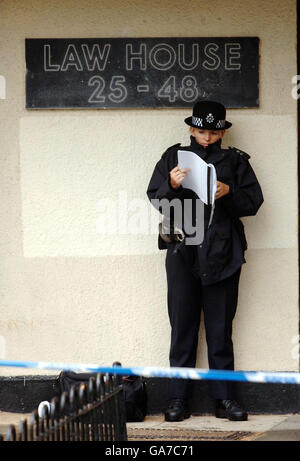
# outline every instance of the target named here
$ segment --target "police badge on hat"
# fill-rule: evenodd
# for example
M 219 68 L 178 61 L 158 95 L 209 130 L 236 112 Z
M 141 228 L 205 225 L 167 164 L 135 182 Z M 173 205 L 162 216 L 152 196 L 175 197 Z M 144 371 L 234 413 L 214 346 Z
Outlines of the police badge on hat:
M 230 128 L 233 124 L 227 121 L 226 120 L 226 110 L 224 106 L 220 103 L 213 101 L 203 100 L 196 103 L 193 108 L 193 115 L 185 119 L 185 123 L 192 127 L 213 130 L 221 130 Z

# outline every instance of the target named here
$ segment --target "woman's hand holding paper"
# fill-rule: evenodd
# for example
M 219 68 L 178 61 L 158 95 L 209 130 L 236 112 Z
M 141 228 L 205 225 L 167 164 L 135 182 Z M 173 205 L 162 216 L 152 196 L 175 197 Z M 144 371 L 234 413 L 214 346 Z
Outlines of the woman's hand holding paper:
M 217 181 L 217 189 L 215 197 L 215 199 L 221 198 L 223 196 L 228 194 L 230 190 L 230 187 L 226 184 L 219 181 Z
M 190 169 L 188 168 L 179 169 L 178 164 L 177 166 L 173 168 L 170 172 L 170 182 L 173 189 L 177 189 L 181 184 L 184 178 Z

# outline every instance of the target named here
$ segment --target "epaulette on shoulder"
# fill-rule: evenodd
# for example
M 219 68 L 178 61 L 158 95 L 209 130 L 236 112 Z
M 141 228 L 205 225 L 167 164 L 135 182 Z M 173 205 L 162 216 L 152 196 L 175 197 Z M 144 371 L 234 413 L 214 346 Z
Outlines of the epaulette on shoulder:
M 236 147 L 229 146 L 228 149 L 231 150 L 235 151 L 236 153 L 240 155 L 246 159 L 250 159 L 251 157 L 250 155 L 245 152 L 241 150 L 236 148 Z
M 172 150 L 175 148 L 178 148 L 181 144 L 182 143 L 179 143 L 175 144 L 167 148 L 165 152 L 164 152 L 162 156 L 163 156 L 163 157 L 167 154 Z
M 175 144 L 171 146 L 166 150 L 168 150 L 178 147 L 182 144 L 180 143 L 176 143 L 178 144 Z

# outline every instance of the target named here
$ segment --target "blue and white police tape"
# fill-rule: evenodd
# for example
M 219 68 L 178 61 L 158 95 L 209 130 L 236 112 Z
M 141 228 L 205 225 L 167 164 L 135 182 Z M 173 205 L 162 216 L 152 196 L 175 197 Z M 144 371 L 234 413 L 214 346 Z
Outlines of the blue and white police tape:
M 109 367 L 92 364 L 65 363 L 49 362 L 11 361 L 13 360 L 0 360 L 0 367 L 13 367 L 37 369 L 68 371 L 79 372 L 90 372 L 106 374 L 134 375 L 146 377 L 171 378 L 177 378 L 197 380 L 213 380 L 268 383 L 300 384 L 300 373 L 296 372 L 276 372 L 254 371 L 213 370 L 192 368 L 181 368 L 173 367 L 169 368 L 157 367 L 131 367 L 113 366 Z

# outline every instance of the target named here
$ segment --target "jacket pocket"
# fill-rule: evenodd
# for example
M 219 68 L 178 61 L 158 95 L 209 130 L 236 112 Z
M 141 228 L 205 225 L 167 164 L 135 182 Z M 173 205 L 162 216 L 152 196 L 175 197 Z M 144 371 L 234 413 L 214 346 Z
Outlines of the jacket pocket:
M 233 174 L 231 169 L 229 165 L 222 165 L 218 170 L 217 175 L 218 179 L 221 178 L 219 179 L 229 180 L 233 180 Z
M 211 235 L 208 246 L 207 255 L 207 261 L 209 265 L 217 271 L 221 271 L 224 267 L 224 266 L 230 262 L 232 255 L 232 235 L 230 222 L 225 224 L 224 226 L 222 222 L 222 227 L 216 227 L 214 231 Z

